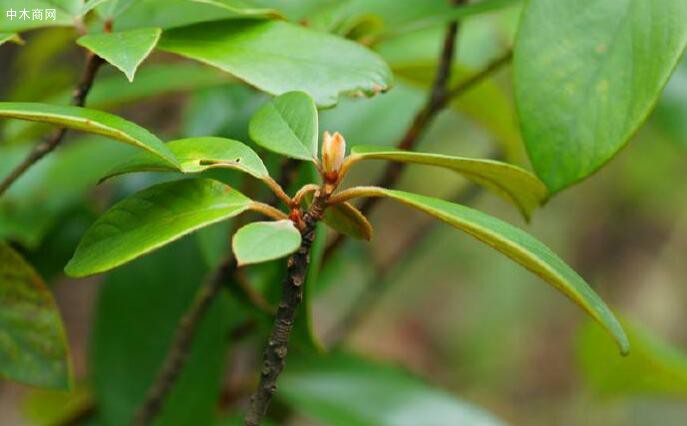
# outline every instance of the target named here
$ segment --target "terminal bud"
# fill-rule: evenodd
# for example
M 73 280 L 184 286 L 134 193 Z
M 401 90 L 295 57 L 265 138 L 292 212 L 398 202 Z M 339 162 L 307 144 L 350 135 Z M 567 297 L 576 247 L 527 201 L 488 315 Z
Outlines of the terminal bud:
M 325 179 L 329 182 L 336 182 L 340 170 L 345 158 L 346 144 L 344 137 L 339 132 L 335 132 L 333 135 L 326 131 L 325 131 L 323 136 L 322 153 L 322 162 Z

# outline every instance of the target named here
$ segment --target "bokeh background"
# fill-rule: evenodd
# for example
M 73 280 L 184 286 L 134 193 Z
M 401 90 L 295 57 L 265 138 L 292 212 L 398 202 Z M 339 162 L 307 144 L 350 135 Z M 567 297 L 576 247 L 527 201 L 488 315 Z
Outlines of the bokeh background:
M 372 215 L 376 235 L 371 243 L 349 242 L 321 272 L 315 291 L 316 330 L 321 337 L 331 336 L 347 317 L 345 349 L 398 365 L 462 399 L 478 405 L 512 425 L 675 426 L 687 424 L 687 261 L 687 63 L 681 64 L 651 118 L 622 152 L 597 174 L 557 196 L 535 214 L 532 223 L 526 224 L 512 207 L 488 193 L 470 193 L 469 204 L 522 227 L 549 245 L 580 273 L 624 319 L 633 333 L 633 355 L 622 360 L 611 343 L 581 310 L 530 273 L 472 239 L 442 224 L 428 225 L 428 218 L 387 202 Z M 176 281 L 197 281 L 203 274 L 196 242 L 205 250 L 229 248 L 221 228 L 187 239 L 158 255 L 152 266 L 75 282 L 60 272 L 87 226 L 116 199 L 169 176 L 136 175 L 95 186 L 102 173 L 132 151 L 106 140 L 70 133 L 67 144 L 24 177 L 0 204 L 0 237 L 14 241 L 53 287 L 68 330 L 79 387 L 73 395 L 41 391 L 0 380 L 0 426 L 57 424 L 55 413 L 87 409 L 94 395 L 125 393 L 152 365 L 143 353 L 147 347 L 164 347 L 176 319 L 195 290 Z M 86 104 L 115 112 L 150 129 L 167 140 L 189 136 L 225 136 L 248 142 L 247 119 L 269 97 L 210 69 L 163 54 L 154 54 L 131 84 L 109 66 L 102 71 Z M 344 99 L 336 108 L 321 112 L 321 130 L 340 131 L 351 144 L 391 145 L 399 139 L 426 97 L 443 33 L 438 27 L 373 45 L 397 75 L 394 89 L 373 99 Z M 471 156 L 495 156 L 528 166 L 520 142 L 512 96 L 509 67 L 456 101 L 438 118 L 418 149 Z M 24 46 L 0 46 L 0 96 L 1 100 L 65 102 L 82 65 L 83 52 L 73 44 L 76 34 L 63 28 L 29 32 Z M 201 337 L 208 351 L 193 353 L 208 374 L 224 374 L 221 410 L 231 410 L 246 400 L 238 391 L 254 371 L 262 340 L 259 334 L 231 345 L 227 356 L 211 349 L 233 321 L 216 308 Z M 468 20 L 460 29 L 455 75 L 457 80 L 489 62 L 511 46 L 519 12 L 517 7 Z M 426 194 L 453 198 L 470 189 L 464 180 L 446 171 L 410 166 L 401 187 Z M 4 120 L 0 140 L 0 172 L 5 173 L 49 128 Z M 353 322 L 347 314 L 369 287 L 374 287 L 373 300 Z M 352 175 L 348 183 L 372 181 L 382 167 L 373 163 Z M 247 271 L 264 288 L 279 285 L 273 270 Z M 316 421 L 297 413 L 283 418 L 284 424 L 317 425 Z M 172 396 L 178 404 L 201 395 Z M 272 157 L 270 167 L 278 170 L 279 160 Z

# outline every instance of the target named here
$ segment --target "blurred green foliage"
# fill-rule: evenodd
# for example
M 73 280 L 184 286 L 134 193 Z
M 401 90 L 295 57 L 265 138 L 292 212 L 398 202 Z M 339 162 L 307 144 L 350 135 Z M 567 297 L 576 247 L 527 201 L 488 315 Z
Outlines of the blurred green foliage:
M 562 298 L 511 263 L 443 225 L 435 225 L 416 247 L 405 246 L 425 219 L 388 203 L 374 213 L 376 244 L 350 242 L 321 270 L 311 269 L 302 320 L 311 308 L 316 323 L 300 322 L 274 414 L 273 424 L 373 425 L 428 424 L 472 414 L 492 425 L 499 421 L 460 400 L 470 401 L 512 425 L 682 426 L 687 415 L 685 370 L 687 293 L 684 288 L 687 204 L 682 202 L 687 184 L 686 63 L 683 59 L 647 124 L 609 165 L 591 179 L 555 198 L 526 226 L 505 202 L 491 195 L 479 196 L 474 206 L 521 226 L 548 244 L 595 286 L 595 290 L 622 312 L 630 325 L 631 355 L 622 359 L 598 325 L 578 324 L 583 317 Z M 229 250 L 228 231 L 239 223 L 216 225 L 107 275 L 82 284 L 66 279 L 61 271 L 88 225 L 118 199 L 173 176 L 131 175 L 95 186 L 102 174 L 131 154 L 131 147 L 73 133 L 66 144 L 27 173 L 0 202 L 0 239 L 14 242 L 55 291 L 73 343 L 80 385 L 73 394 L 41 394 L 0 384 L 0 408 L 25 397 L 26 422 L 38 425 L 55 424 L 55 419 L 95 404 L 98 414 L 79 424 L 125 425 L 147 391 L 168 348 L 177 323 L 200 283 Z M 397 2 L 259 0 L 254 5 L 278 9 L 288 18 L 368 44 L 387 62 L 396 79 L 392 91 L 370 99 L 343 97 L 337 107 L 320 112 L 320 130 L 342 131 L 350 146 L 396 144 L 423 102 L 436 67 L 446 15 L 447 3 L 414 0 L 399 8 Z M 88 99 L 88 106 L 116 112 L 167 137 L 222 136 L 248 142 L 248 120 L 269 97 L 212 68 L 154 53 L 129 84 L 121 73 L 104 69 Z M 229 293 L 217 300 L 201 329 L 179 383 L 174 389 L 158 424 L 242 424 L 236 397 L 221 390 L 245 387 L 226 364 L 252 372 L 271 319 Z M 509 70 L 480 83 L 441 114 L 421 143 L 422 150 L 462 156 L 486 156 L 494 152 L 514 163 L 528 165 L 517 124 Z M 75 30 L 49 27 L 26 34 L 24 47 L 4 43 L 0 49 L 1 99 L 66 104 L 80 66 Z M 521 2 L 498 1 L 507 8 L 468 18 L 461 27 L 454 81 L 470 76 L 512 45 Z M 233 11 L 184 0 L 143 0 L 122 11 L 114 29 L 156 26 L 166 28 L 236 16 Z M 365 283 L 377 279 L 389 286 L 380 304 L 341 346 L 360 355 L 312 355 L 310 350 L 345 314 Z M 0 176 L 4 176 L 49 129 L 36 125 L 4 120 L 0 142 Z M 465 180 L 449 172 L 410 165 L 400 187 L 434 196 L 450 196 L 465 186 Z M 277 262 L 246 268 L 254 289 L 270 303 L 275 303 L 284 264 Z M 371 180 L 380 173 L 380 164 L 369 164 L 348 177 L 347 186 Z M 251 318 L 257 323 L 251 336 L 229 344 L 227 336 Z M 227 172 L 207 172 L 245 190 L 253 182 Z M 277 156 L 267 155 L 267 168 L 277 177 L 283 164 Z M 313 258 L 321 257 L 327 232 L 322 226 Z M 98 297 L 75 296 L 86 286 L 98 286 Z M 399 264 L 388 264 L 399 249 L 407 254 Z M 389 360 L 405 365 L 414 375 L 387 365 Z M 83 325 L 93 317 L 93 330 Z M 0 13 L 8 2 L 0 0 Z

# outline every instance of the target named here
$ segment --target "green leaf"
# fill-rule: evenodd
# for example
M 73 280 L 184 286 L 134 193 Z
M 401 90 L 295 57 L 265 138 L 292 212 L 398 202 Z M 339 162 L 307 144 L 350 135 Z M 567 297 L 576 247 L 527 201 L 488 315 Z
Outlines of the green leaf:
M 96 10 L 99 16 L 101 16 L 105 21 L 110 20 L 120 15 L 128 9 L 133 4 L 135 0 L 106 0 L 97 5 Z
M 88 49 L 120 70 L 125 74 L 130 82 L 133 81 L 135 73 L 140 64 L 145 60 L 152 51 L 158 42 L 162 33 L 161 28 L 142 28 L 138 29 L 111 33 L 88 34 L 76 40 L 78 44 Z
M 173 155 L 159 139 L 147 130 L 133 123 L 115 115 L 96 110 L 71 106 L 62 106 L 39 103 L 22 103 L 0 102 L 0 118 L 11 118 L 53 124 L 104 136 L 144 149 L 158 156 L 172 166 L 178 167 L 178 163 Z
M 219 7 L 240 15 L 249 16 L 254 16 L 261 17 L 259 16 L 278 18 L 282 17 L 281 13 L 277 10 L 260 6 L 254 2 L 243 0 L 190 0 L 197 3 L 204 3 Z
M 621 325 L 605 303 L 581 277 L 545 245 L 524 231 L 489 215 L 461 205 L 421 195 L 381 188 L 370 188 L 366 195 L 388 197 L 424 212 L 460 230 L 494 248 L 532 272 L 560 291 L 587 312 L 608 331 L 618 344 L 621 353 L 627 354 L 629 350 L 629 343 Z
M 57 26 L 73 26 L 73 18 L 69 12 L 53 4 L 49 1 L 41 0 L 22 0 L 19 2 L 16 0 L 0 0 L 0 32 L 20 32 L 38 28 Z M 45 9 L 55 9 L 56 15 L 55 20 L 49 19 L 45 19 Z M 43 19 L 33 19 L 32 11 L 36 9 L 43 11 Z M 27 9 L 29 19 L 20 19 L 22 10 Z M 16 17 L 10 18 L 7 13 L 12 10 L 16 12 Z
M 28 392 L 22 404 L 22 410 L 23 417 L 28 424 L 33 425 L 60 425 L 65 423 L 82 413 L 93 405 L 92 396 L 87 388 L 78 385 L 69 392 L 57 390 L 37 389 L 33 389 Z
M 461 174 L 473 181 L 488 188 L 498 195 L 517 206 L 525 218 L 529 219 L 533 211 L 547 199 L 547 189 L 540 180 L 522 168 L 502 162 L 491 160 L 460 157 L 395 150 L 384 147 L 357 146 L 352 149 L 351 159 L 355 161 L 367 159 L 380 159 L 435 166 L 452 170 Z
M 354 93 L 375 94 L 388 89 L 393 77 L 386 64 L 377 55 L 360 45 L 328 34 L 320 33 L 286 22 L 243 19 L 225 21 L 191 26 L 165 31 L 158 48 L 215 66 L 266 92 L 276 95 L 296 90 L 306 92 L 321 106 L 333 106 L 341 93 Z
M 575 2 L 552 0 L 531 0 L 523 13 L 515 52 L 514 69 L 516 99 L 524 139 L 534 168 L 552 192 L 557 192 L 587 177 L 607 162 L 625 145 L 646 119 L 687 45 L 687 2 L 670 0 L 621 0 L 607 1 L 583 0 Z
M 125 76 L 118 74 L 100 76 L 88 95 L 88 104 L 90 108 L 99 109 L 109 109 L 124 104 L 172 92 L 179 92 L 192 90 L 198 88 L 213 87 L 232 81 L 231 77 L 221 72 L 198 64 L 188 63 L 173 63 L 171 64 L 153 64 L 145 66 L 138 71 L 134 82 L 129 82 Z M 8 142 L 13 142 L 39 135 L 41 126 L 33 122 L 13 121 L 3 127 L 3 133 Z M 43 99 L 44 103 L 59 104 L 68 104 L 72 91 L 65 91 L 60 94 Z
M 403 7 L 399 9 L 397 0 L 350 0 L 346 1 L 325 3 L 321 10 L 310 14 L 308 22 L 313 28 L 342 34 L 346 34 L 359 25 L 367 23 L 374 23 L 372 32 L 368 36 L 374 36 L 373 42 L 380 38 L 386 39 L 433 26 L 440 26 L 455 20 L 460 20 L 504 8 L 518 3 L 522 0 L 485 0 L 462 5 L 458 8 L 451 2 L 419 0 L 404 0 Z
M 185 173 L 199 173 L 214 168 L 223 168 L 236 169 L 249 174 L 258 179 L 264 179 L 268 177 L 268 171 L 259 156 L 248 146 L 240 142 L 230 139 L 215 137 L 200 137 L 183 139 L 169 142 L 166 145 L 180 163 L 180 172 Z M 123 174 L 138 172 L 173 172 L 178 170 L 171 167 L 157 157 L 146 152 L 139 152 L 114 167 L 101 181 Z
M 634 395 L 687 398 L 687 354 L 655 336 L 645 329 L 624 322 L 624 326 L 628 333 L 632 346 L 632 353 L 624 358 L 618 358 L 597 327 L 587 324 L 580 329 L 576 341 L 577 361 L 588 384 L 599 393 L 609 396 L 623 396 Z
M 21 38 L 17 33 L 0 33 L 0 45 L 1 45 L 7 42 L 13 42 L 17 44 L 23 44 L 24 42 Z
M 102 4 L 111 2 L 117 0 L 85 0 L 80 10 L 80 14 L 81 16 L 85 15 L 89 12 L 97 7 Z
M 35 386 L 51 388 L 66 389 L 71 388 L 71 371 L 68 348 L 65 333 L 60 314 L 51 293 L 44 283 L 42 279 L 22 257 L 6 244 L 0 242 L 0 375 L 12 380 Z
M 373 235 L 373 230 L 372 226 L 360 210 L 348 202 L 344 202 L 329 207 L 325 212 L 322 220 L 333 229 L 342 234 L 355 239 L 370 241 Z
M 301 235 L 290 220 L 283 220 L 272 222 L 253 222 L 239 229 L 234 236 L 232 242 L 232 248 L 237 260 L 238 266 L 265 262 L 281 258 L 289 255 L 294 252 L 299 248 L 301 241 Z
M 143 1 L 136 1 L 116 19 L 116 29 L 121 30 L 155 26 L 166 30 L 171 28 L 189 25 L 196 23 L 235 18 L 237 14 L 226 9 L 212 5 L 194 2 L 189 0 L 147 0 Z
M 192 303 L 208 272 L 193 239 L 183 239 L 151 255 L 131 263 L 109 274 L 99 291 L 95 314 L 90 353 L 90 378 L 97 403 L 97 424 L 112 426 L 131 424 L 134 411 L 141 406 L 167 355 L 180 320 Z M 154 425 L 211 425 L 216 412 L 227 354 L 228 333 L 245 319 L 236 303 L 232 303 L 225 291 L 216 296 L 199 324 L 180 374 L 160 410 Z
M 65 268 L 68 276 L 81 277 L 107 271 L 130 261 L 182 237 L 198 229 L 235 216 L 251 208 L 251 200 L 232 188 L 217 181 L 206 179 L 193 179 L 164 183 L 146 189 L 131 196 L 116 204 L 95 222 L 82 239 L 73 257 Z
M 331 205 L 326 209 L 322 219 L 323 222 L 336 231 L 351 238 L 368 241 L 372 239 L 373 233 L 373 228 L 363 213 L 350 203 L 346 202 Z M 308 206 L 312 203 L 312 194 L 307 194 L 304 198 Z
M 502 426 L 504 423 L 475 406 L 457 399 L 443 390 L 432 387 L 405 371 L 395 367 L 380 364 L 347 354 L 336 353 L 325 356 L 309 356 L 289 359 L 289 365 L 280 378 L 280 385 L 277 397 L 283 399 L 297 411 L 330 426 L 387 426 L 410 425 L 436 426 L 451 425 L 476 426 Z
M 301 160 L 316 161 L 318 150 L 318 113 L 314 102 L 308 95 L 302 92 L 289 92 L 273 99 L 257 111 L 250 121 L 249 126 L 250 137 L 259 145 L 271 151 Z

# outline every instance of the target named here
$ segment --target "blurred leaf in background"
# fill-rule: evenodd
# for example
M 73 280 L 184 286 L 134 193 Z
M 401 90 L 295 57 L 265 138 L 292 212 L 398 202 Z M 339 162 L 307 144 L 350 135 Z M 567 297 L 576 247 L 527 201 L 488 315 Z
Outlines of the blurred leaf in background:
M 291 362 L 281 381 L 282 391 L 279 396 L 301 413 L 331 426 L 406 426 L 414 425 L 437 426 L 443 425 L 504 426 L 503 422 L 472 405 L 457 399 L 441 390 L 431 387 L 401 369 L 373 362 L 360 357 L 341 353 L 332 353 L 325 357 L 299 357 Z
M 687 401 L 687 353 L 669 344 L 642 327 L 625 323 L 633 350 L 627 357 L 621 358 L 615 356 L 613 346 L 609 344 L 597 327 L 586 324 L 579 329 L 576 344 L 577 360 L 586 380 L 593 389 L 606 396 L 617 396 L 638 395 L 660 397 L 674 397 Z

